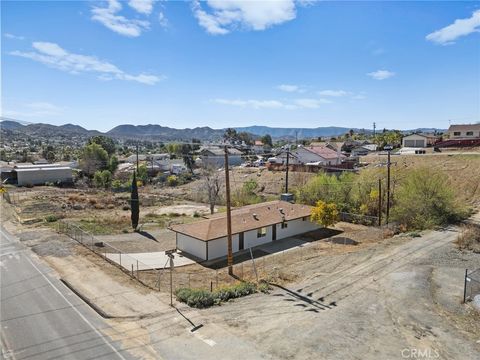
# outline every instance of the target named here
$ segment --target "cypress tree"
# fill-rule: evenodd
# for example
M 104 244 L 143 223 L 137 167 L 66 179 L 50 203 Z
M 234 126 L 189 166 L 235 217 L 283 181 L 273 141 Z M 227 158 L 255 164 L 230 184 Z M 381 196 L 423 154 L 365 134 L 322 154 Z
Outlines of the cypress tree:
M 139 200 L 137 182 L 136 177 L 136 173 L 134 170 L 131 191 L 131 220 L 133 229 L 136 230 L 138 226 L 139 218 Z

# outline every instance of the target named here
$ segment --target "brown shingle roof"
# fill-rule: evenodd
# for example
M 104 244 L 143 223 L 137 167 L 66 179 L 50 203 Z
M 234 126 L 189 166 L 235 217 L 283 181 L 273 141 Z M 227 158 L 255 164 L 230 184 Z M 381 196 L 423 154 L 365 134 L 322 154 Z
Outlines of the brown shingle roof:
M 308 216 L 310 216 L 312 208 L 308 205 L 294 204 L 287 202 L 278 200 L 259 204 L 251 205 L 232 210 L 232 234 L 248 231 L 275 224 Z M 176 232 L 184 234 L 201 240 L 206 241 L 227 236 L 227 228 L 226 213 L 213 215 L 208 219 L 189 224 L 183 224 L 173 225 L 169 228 Z
M 346 157 L 342 154 L 327 147 L 319 146 L 309 146 L 304 148 L 320 156 L 325 159 L 331 159 L 344 158 Z
M 449 132 L 456 131 L 480 131 L 480 124 L 463 124 L 461 125 L 451 125 L 448 130 Z

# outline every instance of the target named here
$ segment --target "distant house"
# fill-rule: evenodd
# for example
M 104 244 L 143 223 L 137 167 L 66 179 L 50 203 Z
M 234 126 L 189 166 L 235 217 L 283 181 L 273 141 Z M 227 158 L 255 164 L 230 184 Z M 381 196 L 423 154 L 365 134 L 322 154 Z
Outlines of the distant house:
M 480 124 L 471 124 L 469 125 L 451 125 L 448 130 L 449 137 L 451 140 L 470 139 L 476 139 L 480 138 Z
M 428 143 L 428 137 L 424 135 L 420 134 L 412 134 L 402 138 L 402 147 L 407 148 L 426 148 Z
M 268 145 L 262 144 L 264 143 L 260 140 L 256 140 L 253 146 L 252 145 L 252 150 L 254 154 L 263 154 L 270 151 L 271 149 L 272 148 Z
M 338 151 L 336 151 L 324 146 L 300 146 L 296 149 L 290 151 L 289 160 L 289 164 L 307 164 L 330 165 L 337 165 L 341 163 L 346 157 Z M 287 154 L 285 150 L 276 157 L 281 159 L 283 163 L 286 163 L 286 158 Z
M 202 148 L 199 152 L 202 164 L 208 166 L 221 167 L 225 167 L 224 155 L 225 157 L 225 152 L 224 148 L 211 146 Z M 239 166 L 242 162 L 242 157 L 243 153 L 241 151 L 234 148 L 228 148 L 228 158 L 229 166 Z
M 352 157 L 361 156 L 365 156 L 372 152 L 377 150 L 377 145 L 373 144 L 365 144 L 367 145 L 358 146 L 352 149 L 351 151 L 351 155 Z
M 232 211 L 232 243 L 233 253 L 260 245 L 318 229 L 318 225 L 310 221 L 311 207 L 306 205 L 294 204 L 283 201 L 274 201 L 237 208 Z M 170 229 L 176 233 L 176 248 L 181 251 L 192 255 L 201 260 L 210 260 L 227 256 L 227 224 L 226 213 L 213 215 L 207 219 L 188 224 L 171 225 Z

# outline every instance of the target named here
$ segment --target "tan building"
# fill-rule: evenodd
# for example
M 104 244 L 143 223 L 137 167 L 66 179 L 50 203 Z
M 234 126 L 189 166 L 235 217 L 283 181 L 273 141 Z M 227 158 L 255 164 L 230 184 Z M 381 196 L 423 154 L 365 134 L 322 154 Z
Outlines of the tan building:
M 451 125 L 448 130 L 449 138 L 449 139 L 453 140 L 468 139 L 476 139 L 480 138 L 480 124 L 468 124 L 463 125 Z

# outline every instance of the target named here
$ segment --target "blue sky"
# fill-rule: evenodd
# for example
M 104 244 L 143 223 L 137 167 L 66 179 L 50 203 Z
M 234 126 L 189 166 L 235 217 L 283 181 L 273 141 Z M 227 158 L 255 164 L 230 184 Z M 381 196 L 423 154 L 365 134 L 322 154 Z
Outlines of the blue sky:
M 480 121 L 480 4 L 476 2 L 379 2 L 241 1 L 175 2 L 143 0 L 112 1 L 57 1 L 43 2 L 1 1 L 2 115 L 26 121 L 57 124 L 74 123 L 90 129 L 107 130 L 119 124 L 158 124 L 177 128 L 207 126 L 215 128 L 256 125 L 283 127 L 337 126 L 370 128 L 375 120 L 378 128 L 448 127 L 449 123 L 469 123 Z

